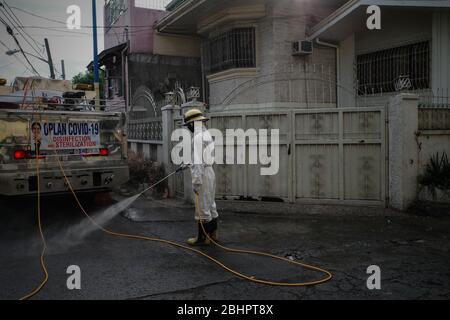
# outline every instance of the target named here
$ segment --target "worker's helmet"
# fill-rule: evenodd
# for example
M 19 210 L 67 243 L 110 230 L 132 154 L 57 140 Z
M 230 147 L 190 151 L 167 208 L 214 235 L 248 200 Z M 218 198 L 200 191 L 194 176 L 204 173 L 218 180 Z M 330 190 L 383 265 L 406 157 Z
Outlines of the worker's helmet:
M 187 124 L 193 123 L 199 121 L 205 122 L 208 121 L 208 118 L 204 117 L 203 113 L 198 109 L 190 109 L 184 116 L 184 125 L 189 125 Z

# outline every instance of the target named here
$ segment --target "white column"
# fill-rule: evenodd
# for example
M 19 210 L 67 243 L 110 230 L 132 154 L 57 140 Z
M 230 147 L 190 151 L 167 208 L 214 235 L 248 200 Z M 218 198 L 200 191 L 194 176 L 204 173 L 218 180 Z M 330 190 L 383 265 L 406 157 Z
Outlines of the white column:
M 435 12 L 433 15 L 432 42 L 432 87 L 435 95 L 446 96 L 450 96 L 450 59 L 449 61 L 450 53 L 450 9 L 444 9 Z
M 418 130 L 418 96 L 411 94 L 406 94 L 402 93 L 391 99 L 388 112 L 389 122 L 389 190 L 390 206 L 395 209 L 400 210 L 406 210 L 413 203 L 417 196 L 418 189 L 419 151 L 416 139 L 416 134 Z
M 165 167 L 167 174 L 175 170 L 171 158 L 171 148 L 172 146 L 171 137 L 174 130 L 174 116 L 176 112 L 179 112 L 179 107 L 177 106 L 167 105 L 161 109 L 162 111 L 162 156 L 161 160 Z M 175 192 L 175 181 L 174 177 L 171 177 L 168 182 L 169 191 L 172 196 Z
M 356 92 L 354 87 L 355 85 L 354 76 L 355 78 L 355 35 L 353 34 L 344 40 L 339 44 L 340 50 L 339 59 L 338 90 L 339 100 L 338 98 L 339 103 L 338 107 L 343 108 L 356 107 Z

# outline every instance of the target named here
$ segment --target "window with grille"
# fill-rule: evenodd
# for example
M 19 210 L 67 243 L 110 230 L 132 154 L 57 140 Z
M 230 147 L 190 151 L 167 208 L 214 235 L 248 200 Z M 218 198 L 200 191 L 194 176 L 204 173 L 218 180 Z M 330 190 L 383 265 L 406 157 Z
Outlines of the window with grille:
M 216 73 L 218 72 L 236 68 L 251 68 L 256 67 L 256 61 L 255 28 L 251 27 L 245 28 L 235 28 L 210 39 L 208 41 L 204 47 L 204 63 L 208 74 Z
M 394 48 L 361 55 L 357 55 L 357 75 L 359 95 L 383 93 L 396 91 L 396 81 L 401 77 L 409 79 L 409 90 L 426 89 L 430 87 L 430 43 L 427 41 Z

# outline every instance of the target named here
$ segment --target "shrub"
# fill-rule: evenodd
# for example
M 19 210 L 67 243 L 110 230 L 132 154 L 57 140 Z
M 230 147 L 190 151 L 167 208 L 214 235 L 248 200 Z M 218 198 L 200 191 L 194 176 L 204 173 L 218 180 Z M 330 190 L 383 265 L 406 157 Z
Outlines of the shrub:
M 431 196 L 435 199 L 437 194 L 437 189 L 445 192 L 450 190 L 450 163 L 447 155 L 444 151 L 441 156 L 438 151 L 434 156 L 433 155 L 430 159 L 425 168 L 424 174 L 419 177 L 419 183 L 424 187 L 426 187 Z
M 152 164 L 150 161 L 145 160 L 142 154 L 138 154 L 134 152 L 130 152 L 128 156 L 128 162 L 130 177 L 130 181 L 129 181 L 132 186 L 138 186 L 141 184 L 148 182 L 150 178 L 149 174 L 150 170 L 149 170 Z
M 155 163 L 155 164 L 151 166 L 149 173 L 149 179 L 147 183 L 148 183 L 150 187 L 152 185 L 156 183 L 165 178 L 167 174 L 164 165 Z M 154 191 L 153 189 L 154 193 L 155 194 L 159 196 L 165 194 L 168 187 L 168 180 L 165 180 L 155 186 Z
M 154 184 L 162 179 L 166 176 L 166 172 L 164 166 L 158 163 L 146 160 L 142 154 L 138 154 L 134 152 L 130 152 L 128 158 L 128 163 L 130 175 L 130 180 L 128 184 L 131 187 L 137 189 L 144 184 L 150 186 Z M 168 185 L 167 181 L 163 181 L 163 182 L 159 184 L 152 190 L 152 194 L 158 196 L 163 195 L 166 191 Z

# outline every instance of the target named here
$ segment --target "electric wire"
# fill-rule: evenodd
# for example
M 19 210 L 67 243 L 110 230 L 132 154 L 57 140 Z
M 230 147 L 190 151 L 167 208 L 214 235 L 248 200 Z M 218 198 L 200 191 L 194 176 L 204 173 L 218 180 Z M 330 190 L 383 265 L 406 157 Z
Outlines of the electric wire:
M 12 56 L 29 72 L 33 73 L 32 69 L 31 71 L 30 69 L 26 64 L 15 55 Z M 11 50 L 4 42 L 0 40 L 0 44 L 2 45 L 9 51 Z
M 0 10 L 9 22 L 15 29 L 18 33 L 25 41 L 41 58 L 45 59 L 41 52 L 37 49 L 36 50 L 35 44 L 40 50 L 42 47 L 35 39 L 28 35 L 28 36 L 34 43 L 34 45 L 29 41 L 25 35 L 26 34 L 27 34 L 25 30 L 21 29 L 21 23 L 19 19 L 13 17 L 7 10 L 5 6 L 1 2 L 0 5 L 0 9 L 3 8 L 3 10 Z M 5 1 L 4 4 L 8 5 Z
M 0 17 L 0 22 L 2 22 L 7 29 L 8 34 L 13 38 L 16 44 L 20 50 L 25 59 L 30 66 L 34 73 L 40 76 L 39 72 L 35 69 L 33 65 L 28 58 L 21 45 L 14 33 L 11 27 L 1 18 Z
M 10 8 L 17 10 L 32 16 L 51 22 L 67 26 L 67 22 L 66 22 L 59 20 L 46 17 L 32 12 L 24 9 L 13 6 L 10 6 Z M 132 25 L 130 26 L 97 26 L 97 29 L 121 28 L 129 27 L 132 28 L 137 27 L 154 28 L 148 25 Z M 92 29 L 94 27 L 90 25 L 82 25 L 79 27 L 84 28 L 88 28 Z
M 14 13 L 11 8 L 5 0 L 3 3 L 0 3 L 0 8 L 2 8 L 5 10 L 0 10 L 10 23 L 15 29 L 18 33 L 25 41 L 37 54 L 41 58 L 46 61 L 47 60 L 42 53 L 38 50 L 39 49 L 43 49 L 44 45 L 40 43 L 36 40 L 28 33 L 27 33 L 23 27 L 23 25 L 18 17 Z M 33 41 L 38 49 L 30 42 L 25 36 L 26 35 Z M 56 73 L 60 75 L 60 73 L 54 65 L 53 68 Z M 22 53 L 26 53 L 22 49 Z M 10 13 L 8 12 L 7 8 L 9 9 Z
M 42 49 L 44 48 L 44 44 L 42 43 L 41 43 L 32 37 L 23 29 L 23 25 L 20 20 L 11 8 L 9 4 L 8 4 L 6 0 L 3 0 L 4 6 L 5 4 L 11 14 L 15 19 L 18 23 L 21 28 L 28 37 L 35 43 L 38 48 Z

